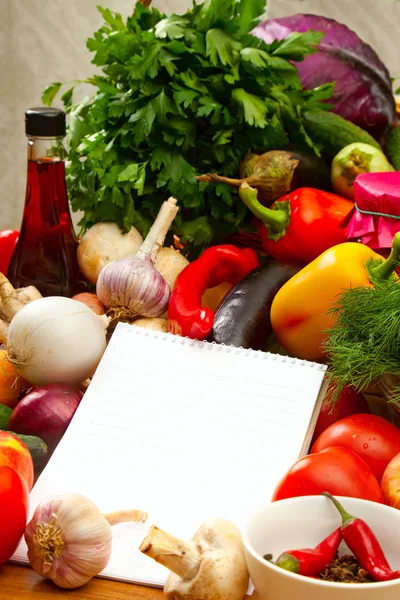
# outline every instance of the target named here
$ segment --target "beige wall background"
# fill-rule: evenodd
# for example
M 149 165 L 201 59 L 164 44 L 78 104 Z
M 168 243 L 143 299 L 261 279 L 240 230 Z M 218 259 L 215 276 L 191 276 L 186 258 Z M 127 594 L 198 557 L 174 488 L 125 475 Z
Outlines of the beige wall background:
M 26 145 L 24 133 L 24 112 L 26 108 L 40 104 L 41 92 L 51 81 L 65 81 L 88 77 L 93 71 L 90 55 L 85 46 L 86 39 L 101 25 L 101 18 L 95 7 L 99 3 L 125 15 L 130 13 L 135 3 L 131 0 L 0 0 L 0 181 L 0 229 L 19 227 L 24 202 L 26 169 Z M 268 11 L 270 16 L 281 16 L 301 12 L 306 12 L 325 15 L 346 23 L 374 47 L 386 64 L 394 77 L 400 75 L 400 2 L 395 0 L 296 0 L 269 0 Z M 154 5 L 167 12 L 182 12 L 191 6 L 191 0 L 153 0 Z

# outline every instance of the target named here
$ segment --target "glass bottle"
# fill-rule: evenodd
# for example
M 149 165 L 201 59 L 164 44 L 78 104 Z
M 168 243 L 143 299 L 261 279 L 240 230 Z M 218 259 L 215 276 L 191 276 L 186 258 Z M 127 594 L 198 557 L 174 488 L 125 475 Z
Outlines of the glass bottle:
M 88 289 L 88 285 L 80 271 L 77 261 L 77 241 L 74 234 L 66 189 L 63 138 L 66 132 L 66 121 L 64 112 L 56 108 L 40 107 L 26 110 L 25 117 L 26 134 L 28 139 L 28 159 L 26 197 L 20 235 L 7 272 L 7 277 L 15 288 L 33 285 L 45 296 L 60 295 L 69 297 Z

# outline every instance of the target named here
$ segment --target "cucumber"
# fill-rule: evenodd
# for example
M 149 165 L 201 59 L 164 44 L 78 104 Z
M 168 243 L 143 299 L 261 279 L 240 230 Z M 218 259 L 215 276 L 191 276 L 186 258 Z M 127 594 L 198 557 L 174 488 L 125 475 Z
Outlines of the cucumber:
M 12 409 L 5 405 L 0 404 L 0 430 L 6 430 L 8 427 L 8 425 L 12 411 Z
M 387 152 L 388 157 L 390 162 L 396 170 L 396 171 L 400 171 L 400 125 L 392 129 L 388 137 L 386 146 Z
M 311 111 L 305 111 L 303 118 L 303 123 L 306 131 L 313 141 L 321 145 L 324 152 L 333 157 L 342 149 L 349 144 L 356 142 L 360 142 L 368 144 L 378 149 L 382 150 L 381 146 L 371 135 L 361 128 L 338 115 L 334 113 L 320 110 L 315 110 Z
M 47 446 L 45 442 L 40 438 L 36 436 L 30 435 L 25 435 L 16 433 L 10 431 L 11 434 L 19 438 L 27 447 L 32 457 L 35 470 L 41 470 L 45 464 L 48 452 Z

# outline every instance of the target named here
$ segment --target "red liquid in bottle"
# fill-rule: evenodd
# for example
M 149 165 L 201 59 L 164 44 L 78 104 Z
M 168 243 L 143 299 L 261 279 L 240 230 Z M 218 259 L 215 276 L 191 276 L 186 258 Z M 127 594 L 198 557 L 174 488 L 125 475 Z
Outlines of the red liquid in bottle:
M 77 260 L 77 242 L 74 236 L 70 215 L 65 180 L 65 163 L 58 159 L 43 158 L 36 160 L 28 160 L 28 167 L 26 197 L 20 236 L 7 273 L 9 279 L 15 288 L 33 285 L 45 296 L 56 295 L 71 296 L 87 289 L 87 285 L 79 271 Z

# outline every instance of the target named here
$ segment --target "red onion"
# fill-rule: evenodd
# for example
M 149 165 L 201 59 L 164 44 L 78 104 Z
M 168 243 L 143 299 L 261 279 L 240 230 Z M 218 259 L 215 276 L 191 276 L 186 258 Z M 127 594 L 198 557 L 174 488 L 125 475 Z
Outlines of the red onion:
M 45 441 L 48 446 L 49 454 L 53 451 L 65 432 L 77 408 L 82 397 L 82 393 L 78 388 L 70 386 L 54 384 L 35 389 L 27 394 L 17 405 L 12 412 L 9 422 L 8 429 L 16 433 L 38 436 Z

